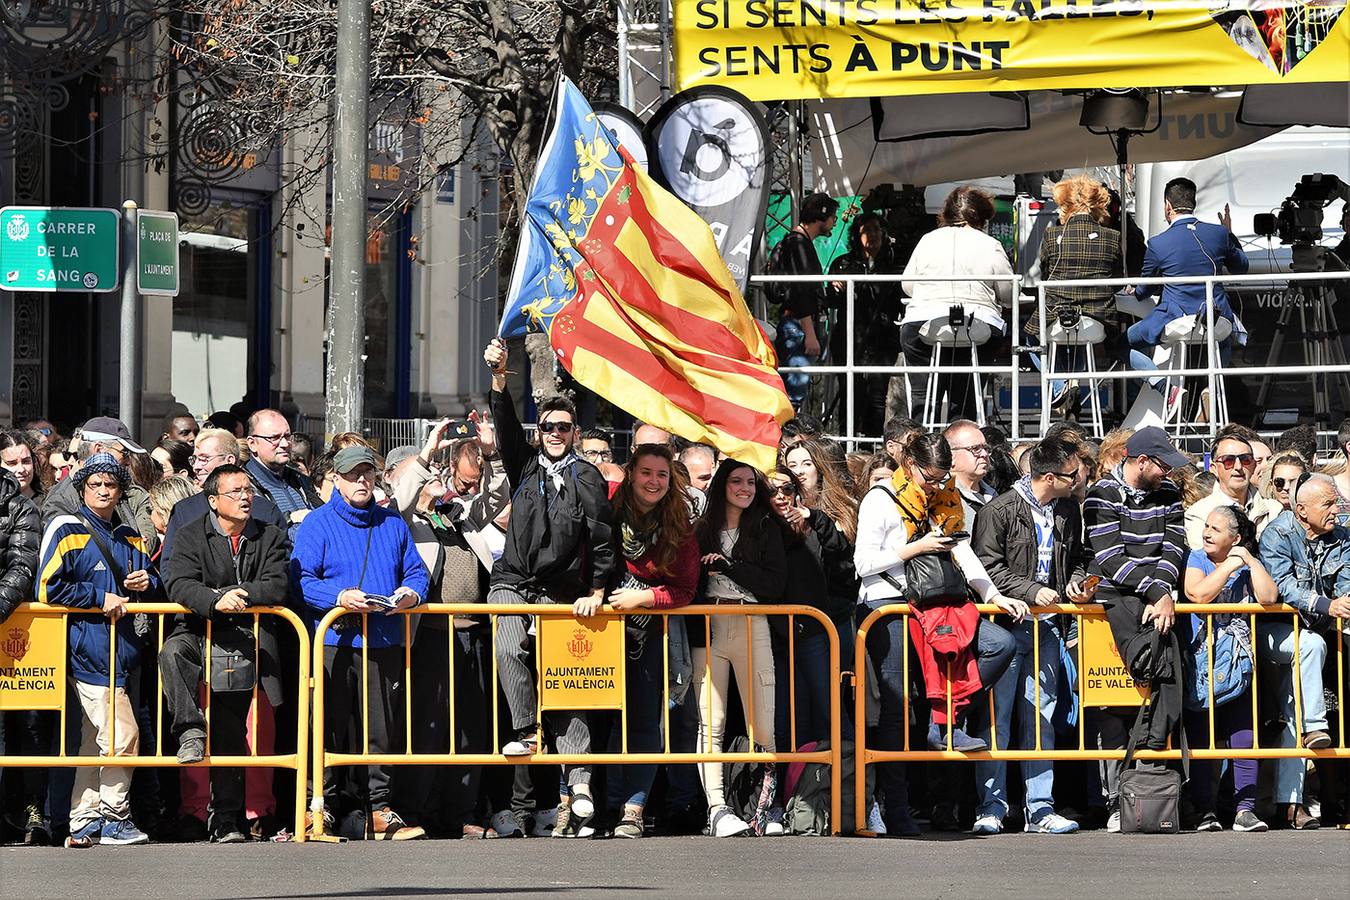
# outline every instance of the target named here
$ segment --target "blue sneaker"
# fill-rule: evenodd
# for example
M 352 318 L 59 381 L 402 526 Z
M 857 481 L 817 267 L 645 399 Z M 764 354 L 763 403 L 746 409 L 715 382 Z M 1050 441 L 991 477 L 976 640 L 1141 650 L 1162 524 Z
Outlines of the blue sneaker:
M 105 822 L 100 818 L 92 821 L 85 825 L 71 831 L 65 842 L 65 848 L 80 849 L 86 848 L 100 842 L 102 832 Z
M 100 842 L 104 844 L 121 845 L 128 845 L 148 843 L 149 837 L 138 829 L 131 820 L 110 820 L 105 822 L 102 828 Z
M 1028 821 L 1023 830 L 1028 833 L 1059 834 L 1067 834 L 1079 831 L 1079 823 L 1053 812 L 1047 812 L 1034 821 Z

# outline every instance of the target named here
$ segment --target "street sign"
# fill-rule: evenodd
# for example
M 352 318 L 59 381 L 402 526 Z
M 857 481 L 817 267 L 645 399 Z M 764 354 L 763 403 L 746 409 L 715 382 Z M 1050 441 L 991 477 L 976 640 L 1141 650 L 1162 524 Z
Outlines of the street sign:
M 175 213 L 142 210 L 137 213 L 136 281 L 139 294 L 177 296 L 179 292 L 179 259 L 178 218 Z
M 0 209 L 0 290 L 42 292 L 112 292 L 118 290 L 120 274 L 119 212 L 114 209 L 25 207 L 14 206 Z

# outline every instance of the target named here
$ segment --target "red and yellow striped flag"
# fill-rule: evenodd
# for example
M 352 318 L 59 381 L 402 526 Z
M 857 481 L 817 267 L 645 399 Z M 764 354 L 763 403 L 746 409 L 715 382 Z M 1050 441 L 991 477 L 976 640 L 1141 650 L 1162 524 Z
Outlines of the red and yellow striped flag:
M 553 126 L 541 155 L 500 331 L 503 336 L 545 330 L 562 364 L 578 382 L 643 421 L 692 441 L 711 444 L 727 455 L 766 471 L 774 467 L 782 424 L 793 415 L 770 343 L 753 319 L 720 254 L 707 223 L 642 171 L 615 141 L 574 86 L 564 79 L 557 93 Z

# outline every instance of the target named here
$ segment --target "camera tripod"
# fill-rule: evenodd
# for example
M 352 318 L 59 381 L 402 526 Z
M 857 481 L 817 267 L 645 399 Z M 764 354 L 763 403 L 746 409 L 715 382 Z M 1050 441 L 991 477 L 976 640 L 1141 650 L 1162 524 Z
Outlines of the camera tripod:
M 1303 364 L 1322 368 L 1348 365 L 1334 308 L 1336 297 L 1331 288 L 1312 282 L 1290 282 L 1286 289 L 1265 366 L 1272 367 L 1280 365 L 1280 356 L 1293 312 L 1297 306 L 1299 320 L 1297 334 L 1302 337 Z M 1313 375 L 1313 404 L 1314 418 L 1319 421 L 1332 422 L 1331 405 L 1333 388 L 1338 393 L 1342 410 L 1350 410 L 1350 378 L 1343 371 Z M 1256 402 L 1258 409 L 1265 410 L 1273 375 L 1263 375 Z M 1303 267 L 1293 266 L 1295 272 Z

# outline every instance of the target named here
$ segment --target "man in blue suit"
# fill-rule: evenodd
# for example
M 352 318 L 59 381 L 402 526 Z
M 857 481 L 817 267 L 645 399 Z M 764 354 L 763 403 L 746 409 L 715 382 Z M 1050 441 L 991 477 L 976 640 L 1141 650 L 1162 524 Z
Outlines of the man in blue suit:
M 1218 225 L 1202 222 L 1195 217 L 1196 185 L 1186 177 L 1168 181 L 1164 191 L 1164 213 L 1170 227 L 1148 241 L 1142 273 L 1143 278 L 1217 275 L 1224 271 L 1233 274 L 1245 274 L 1249 267 L 1248 259 L 1231 231 L 1231 220 L 1227 205 Z M 1127 330 L 1131 367 L 1137 370 L 1157 370 L 1152 354 L 1167 324 L 1178 317 L 1204 315 L 1206 296 L 1204 283 L 1162 286 L 1161 300 L 1151 312 Z M 1222 285 L 1215 283 L 1213 290 L 1215 317 L 1234 321 L 1234 316 Z M 1179 411 L 1183 391 L 1179 385 L 1172 388 L 1167 398 L 1166 417 L 1170 421 Z M 1158 285 L 1142 285 L 1135 288 L 1138 299 L 1146 299 L 1158 291 Z M 1220 345 L 1220 362 L 1226 365 L 1231 355 L 1231 338 Z M 1149 379 L 1155 390 L 1161 387 L 1163 379 Z

